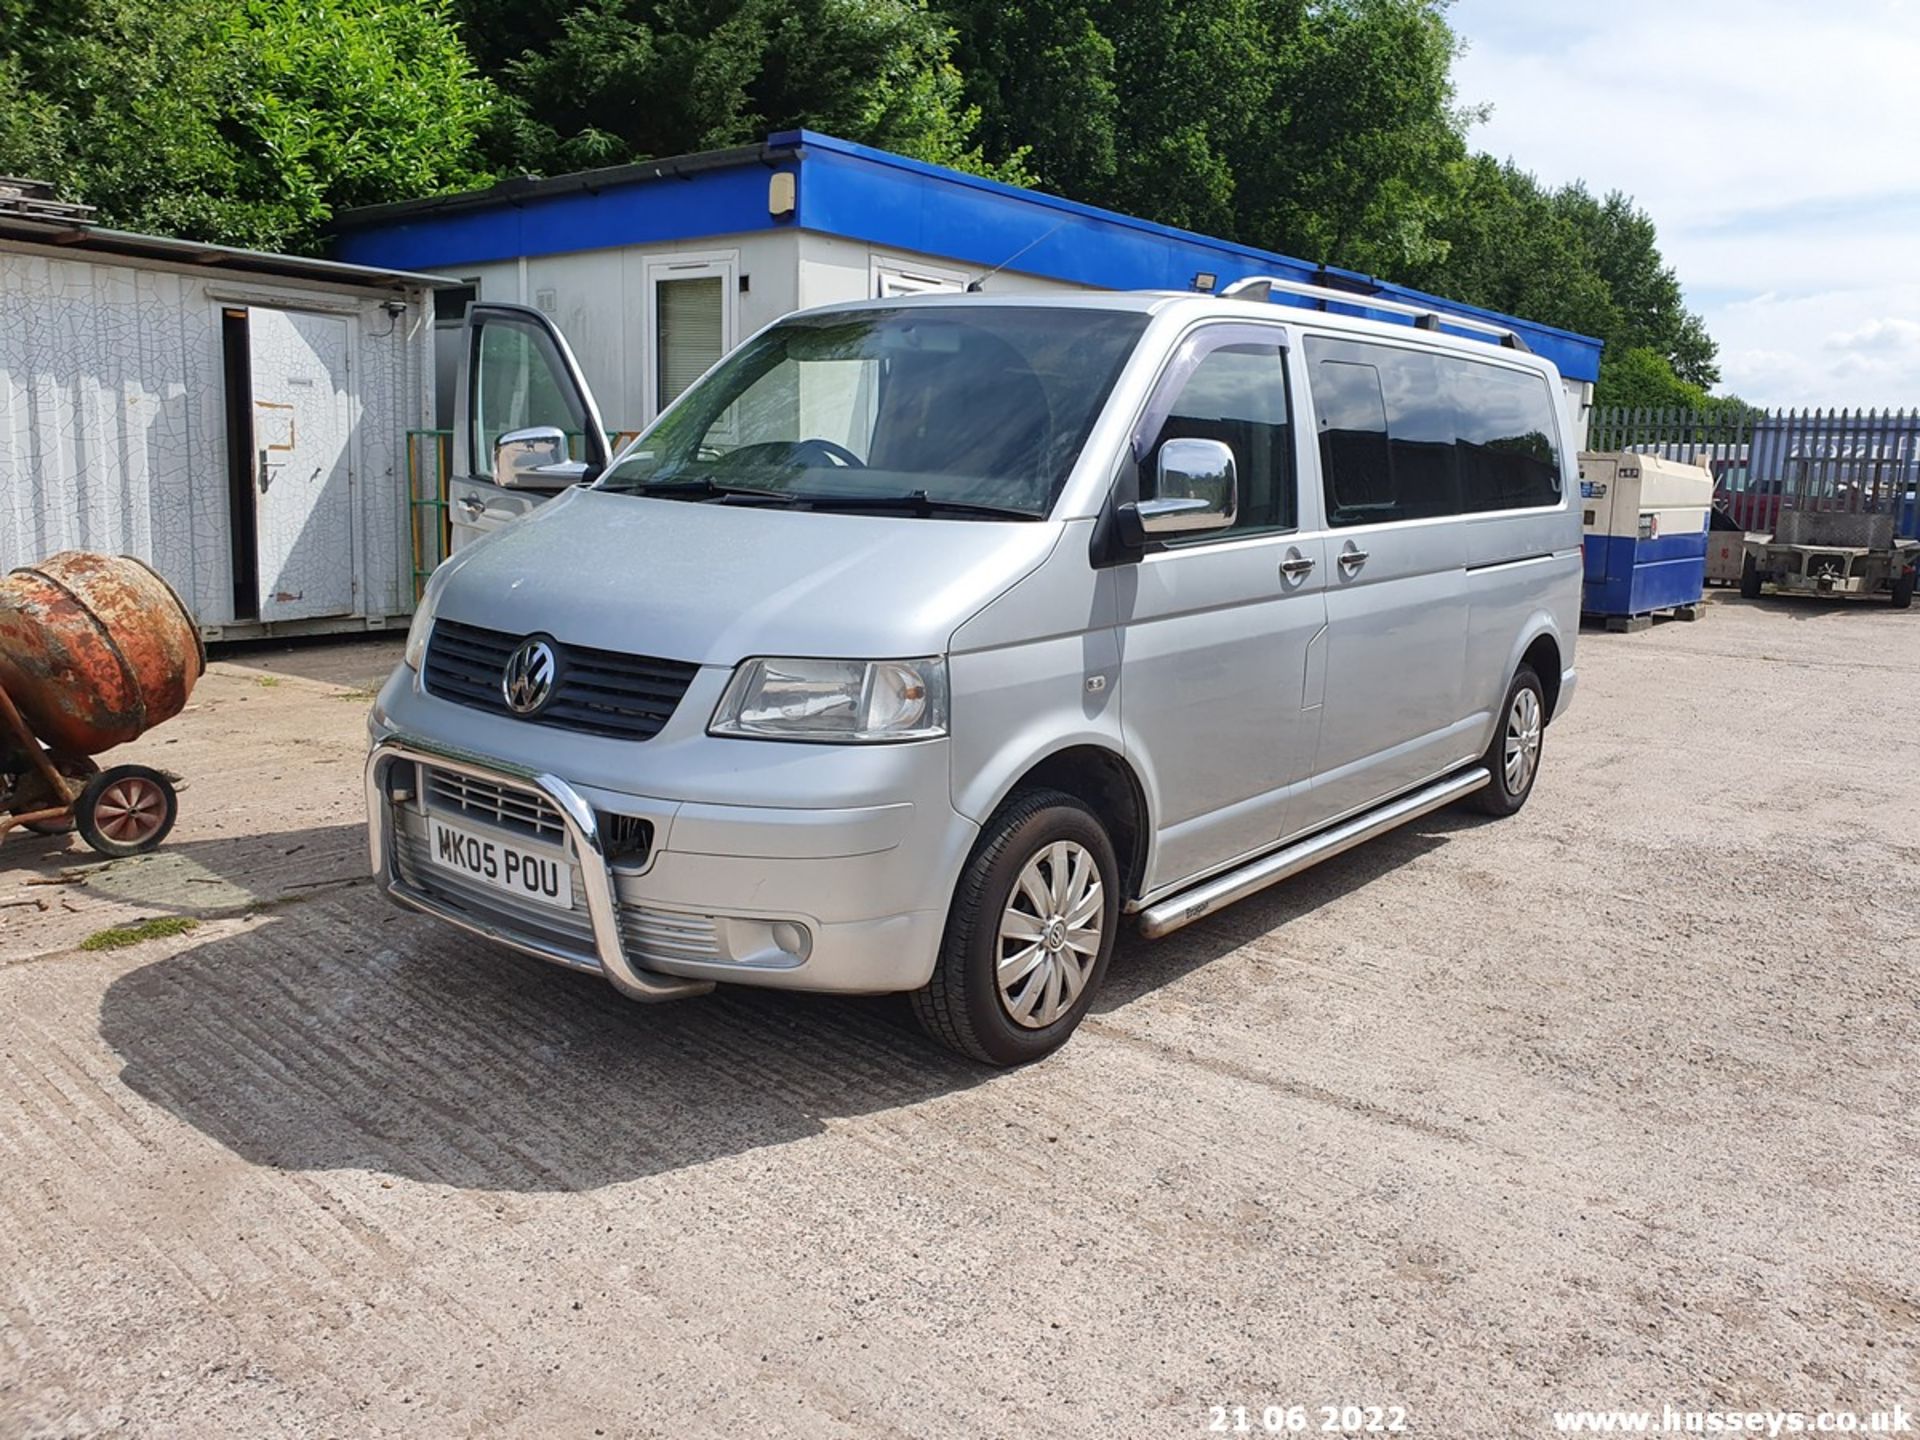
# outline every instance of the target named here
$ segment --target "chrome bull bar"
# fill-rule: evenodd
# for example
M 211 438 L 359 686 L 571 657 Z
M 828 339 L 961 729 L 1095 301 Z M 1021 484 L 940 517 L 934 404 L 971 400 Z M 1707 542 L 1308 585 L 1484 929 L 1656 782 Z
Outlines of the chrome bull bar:
M 689 998 L 711 992 L 714 982 L 675 977 L 634 966 L 626 956 L 618 922 L 618 902 L 594 810 L 572 786 L 557 776 L 406 736 L 392 736 L 375 744 L 364 771 L 372 875 L 380 889 L 396 903 L 432 916 L 465 931 L 558 964 L 582 969 L 582 956 L 466 914 L 406 884 L 392 863 L 392 803 L 386 781 L 387 767 L 396 762 L 423 764 L 476 779 L 519 787 L 549 801 L 561 817 L 578 862 L 600 970 L 620 992 L 638 1001 L 655 1002 Z

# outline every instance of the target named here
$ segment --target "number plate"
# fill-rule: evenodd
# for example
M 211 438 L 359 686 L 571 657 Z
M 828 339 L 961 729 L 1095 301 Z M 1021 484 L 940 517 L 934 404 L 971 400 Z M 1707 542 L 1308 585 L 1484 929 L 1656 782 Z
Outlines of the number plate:
M 573 908 L 571 870 L 562 853 L 517 844 L 498 836 L 484 835 L 428 815 L 430 858 L 435 865 L 526 900 L 564 910 Z

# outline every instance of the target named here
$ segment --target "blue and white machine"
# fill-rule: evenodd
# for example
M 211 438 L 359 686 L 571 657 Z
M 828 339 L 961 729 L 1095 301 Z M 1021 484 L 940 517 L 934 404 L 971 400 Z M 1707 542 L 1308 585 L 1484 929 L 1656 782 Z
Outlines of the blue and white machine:
M 1583 613 L 1605 619 L 1611 630 L 1643 629 L 1656 611 L 1672 610 L 1678 619 L 1695 619 L 1703 596 L 1708 530 L 1714 482 L 1708 469 L 1648 455 L 1588 452 L 1579 457 L 1584 536 Z

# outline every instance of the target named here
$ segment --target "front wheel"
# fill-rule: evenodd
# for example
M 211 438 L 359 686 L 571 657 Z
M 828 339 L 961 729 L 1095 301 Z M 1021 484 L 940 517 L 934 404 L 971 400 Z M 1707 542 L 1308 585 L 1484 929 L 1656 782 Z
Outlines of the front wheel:
M 1526 803 L 1538 772 L 1547 713 L 1543 689 L 1536 672 L 1528 665 L 1519 667 L 1507 693 L 1494 738 L 1481 763 L 1492 773 L 1491 783 L 1467 797 L 1470 805 L 1486 814 L 1502 817 L 1514 814 Z
M 1892 608 L 1899 610 L 1911 609 L 1915 590 L 1916 578 L 1913 572 L 1909 571 L 1902 574 L 1891 582 L 1891 598 Z
M 1740 582 L 1740 595 L 1746 599 L 1758 599 L 1762 592 L 1762 579 L 1753 555 L 1747 554 L 1743 560 Z
M 1017 792 L 986 824 L 956 889 L 939 958 L 929 983 L 911 996 L 916 1016 L 931 1037 L 971 1058 L 1001 1067 L 1038 1060 L 1065 1042 L 1084 1016 L 1105 975 L 1119 918 L 1119 872 L 1113 844 L 1096 815 L 1075 797 L 1051 789 Z

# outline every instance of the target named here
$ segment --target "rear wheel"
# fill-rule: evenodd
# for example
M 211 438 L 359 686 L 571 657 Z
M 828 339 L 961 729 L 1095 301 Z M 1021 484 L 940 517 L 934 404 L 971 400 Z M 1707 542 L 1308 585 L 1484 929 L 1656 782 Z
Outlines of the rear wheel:
M 910 996 L 917 1018 L 930 1035 L 956 1051 L 989 1064 L 1008 1066 L 1037 1060 L 1063 1044 L 1083 1018 L 1106 973 L 1118 920 L 1119 878 L 1114 846 L 1096 815 L 1079 799 L 1056 790 L 1017 792 L 987 823 L 957 886 L 939 959 L 927 985 Z
M 1891 582 L 1891 602 L 1894 609 L 1904 610 L 1911 607 L 1915 590 L 1916 577 L 1910 570 Z
M 1762 581 L 1754 557 L 1749 554 L 1743 560 L 1740 582 L 1740 594 L 1747 599 L 1758 599 L 1761 595 Z
M 1469 796 L 1467 803 L 1486 814 L 1502 817 L 1515 813 L 1525 804 L 1537 776 L 1547 715 L 1543 687 L 1534 669 L 1523 663 L 1510 685 L 1495 736 L 1481 763 L 1491 772 L 1491 783 Z
M 105 856 L 116 858 L 153 851 L 166 837 L 177 819 L 178 798 L 172 784 L 163 773 L 141 765 L 122 765 L 98 773 L 88 783 L 75 805 L 75 819 L 81 836 L 92 849 Z

